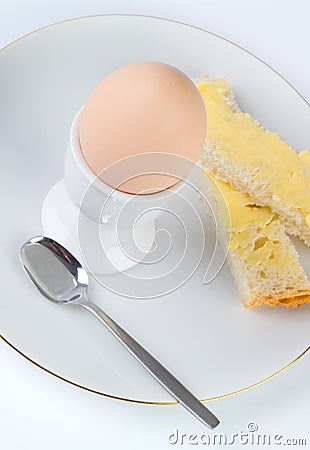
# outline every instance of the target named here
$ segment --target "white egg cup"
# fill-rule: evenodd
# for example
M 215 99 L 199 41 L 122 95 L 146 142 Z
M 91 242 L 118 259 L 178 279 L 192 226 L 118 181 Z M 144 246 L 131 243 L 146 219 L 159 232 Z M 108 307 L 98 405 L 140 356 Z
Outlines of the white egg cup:
M 69 147 L 65 157 L 64 178 L 54 185 L 48 193 L 43 203 L 41 217 L 44 234 L 65 246 L 72 254 L 83 262 L 91 273 L 99 275 L 123 271 L 143 261 L 152 248 L 156 231 L 155 220 L 171 202 L 171 195 L 182 188 L 183 182 L 179 182 L 172 188 L 158 193 L 145 195 L 131 195 L 112 188 L 106 184 L 92 172 L 85 161 L 81 152 L 78 135 L 79 125 L 82 109 L 75 116 L 71 127 Z

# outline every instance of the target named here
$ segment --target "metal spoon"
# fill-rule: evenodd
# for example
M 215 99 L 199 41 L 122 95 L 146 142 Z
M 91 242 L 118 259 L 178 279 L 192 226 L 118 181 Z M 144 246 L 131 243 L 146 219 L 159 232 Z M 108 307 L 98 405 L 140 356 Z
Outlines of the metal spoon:
M 210 428 L 214 428 L 219 424 L 219 420 L 160 363 L 102 310 L 87 298 L 88 286 L 88 275 L 86 271 L 71 253 L 57 242 L 44 236 L 38 236 L 29 240 L 21 247 L 20 256 L 21 261 L 28 275 L 43 295 L 52 301 L 58 303 L 79 305 L 88 310 L 116 336 L 119 340 L 168 391 L 199 420 Z

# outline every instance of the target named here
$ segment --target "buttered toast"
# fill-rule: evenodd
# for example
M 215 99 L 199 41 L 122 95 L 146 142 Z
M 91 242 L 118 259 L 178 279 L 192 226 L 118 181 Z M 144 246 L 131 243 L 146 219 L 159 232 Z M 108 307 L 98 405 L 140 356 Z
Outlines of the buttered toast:
M 211 177 L 219 192 L 212 186 L 209 191 L 215 202 L 215 207 L 222 226 L 229 229 L 221 230 L 231 239 L 225 239 L 228 246 L 227 260 L 239 290 L 241 299 L 245 307 L 254 307 L 263 304 L 270 306 L 281 306 L 289 308 L 293 308 L 310 302 L 310 283 L 298 259 L 298 255 L 281 222 L 271 211 L 269 207 L 256 207 L 249 196 L 236 190 L 227 183 Z M 222 209 L 228 207 L 230 218 L 230 224 L 226 219 L 225 213 Z M 220 194 L 225 201 L 218 200 Z M 209 185 L 208 175 L 206 173 L 206 180 Z
M 310 153 L 305 151 L 298 154 L 275 134 L 264 129 L 251 116 L 240 111 L 227 80 L 214 80 L 206 77 L 194 80 L 202 96 L 206 107 L 208 124 L 206 140 L 199 164 L 207 171 L 206 178 L 211 195 L 215 201 L 217 211 L 225 235 L 230 237 L 230 242 L 226 239 L 224 244 L 228 246 L 227 260 L 239 290 L 242 302 L 247 307 L 253 307 L 263 304 L 270 306 L 276 305 L 293 308 L 310 302 L 310 282 L 299 261 L 297 252 L 287 233 L 300 237 L 306 244 L 310 246 Z M 223 208 L 228 209 L 231 221 L 229 225 L 223 214 Z
M 200 92 L 206 106 L 208 123 L 207 138 L 202 156 L 203 163 L 207 170 L 221 180 L 229 183 L 235 188 L 250 195 L 255 204 L 270 207 L 272 211 L 278 215 L 288 234 L 300 237 L 310 247 L 310 166 L 305 165 L 305 161 L 310 159 L 307 151 L 299 154 L 287 144 L 281 140 L 277 134 L 264 129 L 248 114 L 244 113 L 239 110 L 228 82 L 224 80 L 214 80 L 207 77 L 203 77 L 195 80 L 196 85 Z

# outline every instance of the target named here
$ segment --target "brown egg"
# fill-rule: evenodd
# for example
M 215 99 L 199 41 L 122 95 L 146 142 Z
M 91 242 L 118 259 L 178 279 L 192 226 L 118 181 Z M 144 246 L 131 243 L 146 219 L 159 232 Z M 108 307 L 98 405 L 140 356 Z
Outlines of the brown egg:
M 203 101 L 193 82 L 181 71 L 167 64 L 156 62 L 141 62 L 128 65 L 113 72 L 101 81 L 91 93 L 82 112 L 79 130 L 80 145 L 83 156 L 91 170 L 105 182 L 122 191 L 132 193 L 143 193 L 158 192 L 174 185 L 184 176 L 184 162 L 178 155 L 194 162 L 198 160 L 206 135 L 206 114 Z M 114 166 L 124 179 L 121 184 L 109 175 L 109 166 L 114 163 L 130 156 L 144 154 L 152 152 L 151 156 L 145 158 L 133 157 L 130 162 L 132 167 L 136 164 L 134 178 L 126 182 L 126 164 L 120 163 Z M 172 171 L 164 154 L 175 155 Z M 129 176 L 132 177 L 132 170 L 128 170 Z M 178 175 L 178 165 L 180 170 Z

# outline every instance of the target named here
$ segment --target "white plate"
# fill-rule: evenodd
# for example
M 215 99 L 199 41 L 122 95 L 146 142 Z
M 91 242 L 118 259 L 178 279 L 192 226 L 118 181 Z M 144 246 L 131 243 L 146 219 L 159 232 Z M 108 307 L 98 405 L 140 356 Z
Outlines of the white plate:
M 47 301 L 36 291 L 24 273 L 18 259 L 19 246 L 28 238 L 41 232 L 40 209 L 46 192 L 62 175 L 62 166 L 71 120 L 97 82 L 115 68 L 138 60 L 159 60 L 176 66 L 192 77 L 205 75 L 228 78 L 242 108 L 252 114 L 266 127 L 277 132 L 299 151 L 308 145 L 310 114 L 308 104 L 281 76 L 252 55 L 226 40 L 205 31 L 186 25 L 156 18 L 120 15 L 83 18 L 50 26 L 18 40 L 0 52 L 0 85 L 1 207 L 1 269 L 0 332 L 4 339 L 25 356 L 57 376 L 88 389 L 119 398 L 145 402 L 169 402 L 173 399 L 106 330 L 83 310 L 58 306 Z M 208 260 L 205 255 L 197 270 L 189 281 L 169 295 L 150 300 L 126 299 L 93 282 L 90 296 L 122 325 L 178 377 L 201 399 L 223 396 L 248 387 L 270 377 L 300 355 L 309 345 L 310 307 L 293 310 L 261 308 L 246 311 L 240 303 L 237 290 L 226 266 L 211 284 L 205 286 L 201 281 Z M 310 275 L 309 251 L 298 242 L 304 265 Z M 192 242 L 193 253 L 198 250 Z

